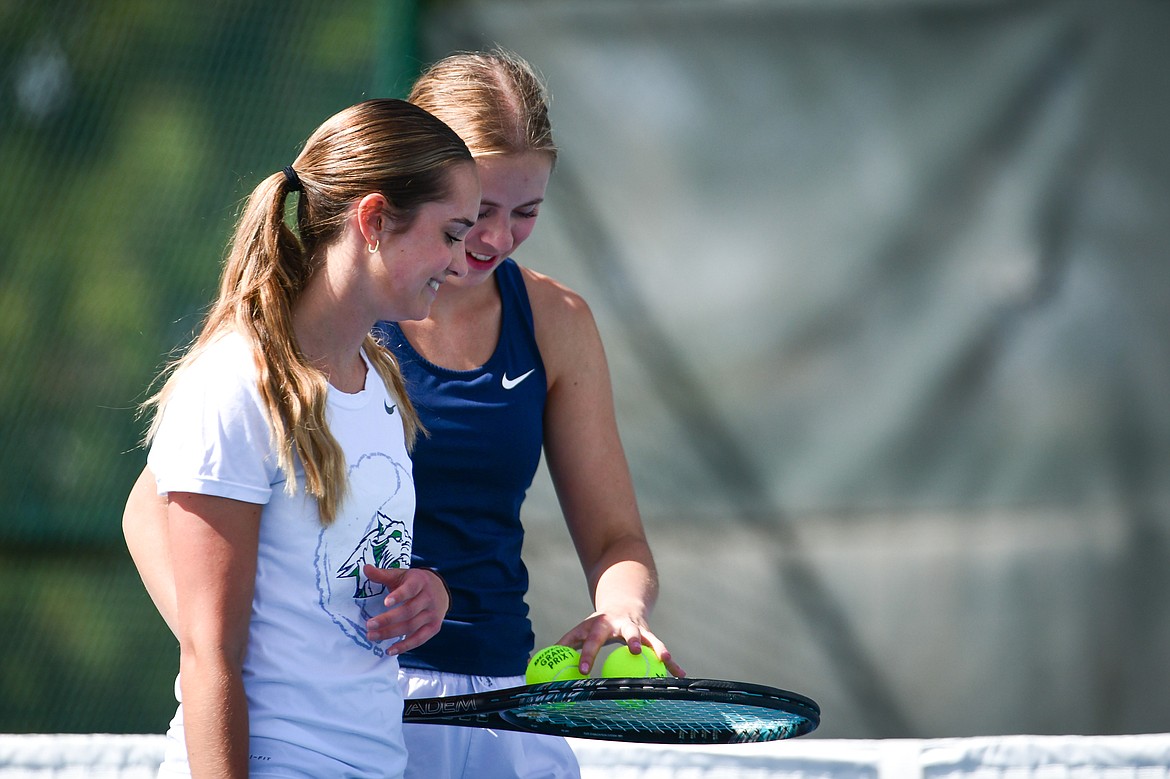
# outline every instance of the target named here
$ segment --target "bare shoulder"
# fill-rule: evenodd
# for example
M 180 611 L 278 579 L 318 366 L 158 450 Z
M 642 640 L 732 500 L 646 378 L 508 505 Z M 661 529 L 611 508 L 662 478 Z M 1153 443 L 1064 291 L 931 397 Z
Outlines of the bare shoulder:
M 562 283 L 546 275 L 526 267 L 520 266 L 538 330 L 547 329 L 554 331 L 567 327 L 571 329 L 581 327 L 594 328 L 593 315 L 586 301 L 581 295 Z
M 531 305 L 538 344 L 547 367 L 555 369 L 561 361 L 570 362 L 579 360 L 590 352 L 601 352 L 601 342 L 591 309 L 582 296 L 564 284 L 546 275 L 526 267 L 520 266 Z
M 561 315 L 570 316 L 588 311 L 588 306 L 582 296 L 564 284 L 549 276 L 520 265 L 525 284 L 534 311 L 539 308 L 541 313 L 556 316 Z

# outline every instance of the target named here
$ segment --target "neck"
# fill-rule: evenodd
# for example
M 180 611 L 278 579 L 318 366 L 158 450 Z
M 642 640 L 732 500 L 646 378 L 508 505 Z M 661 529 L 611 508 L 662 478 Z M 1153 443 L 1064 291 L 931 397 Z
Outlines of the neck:
M 331 385 L 343 391 L 352 393 L 364 388 L 365 368 L 359 352 L 364 339 L 373 326 L 373 321 L 364 316 L 360 307 L 344 293 L 344 287 L 330 281 L 328 272 L 316 273 L 292 308 L 293 327 L 300 349 L 309 362 L 323 372 Z

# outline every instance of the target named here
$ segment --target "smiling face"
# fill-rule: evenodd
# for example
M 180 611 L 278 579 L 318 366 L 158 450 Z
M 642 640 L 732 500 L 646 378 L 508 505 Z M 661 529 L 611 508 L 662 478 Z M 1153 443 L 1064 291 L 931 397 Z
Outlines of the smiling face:
M 501 262 L 512 254 L 531 234 L 544 198 L 554 161 L 549 153 L 530 151 L 525 153 L 482 156 L 476 159 L 482 191 L 477 221 L 465 239 L 467 275 L 452 281 L 453 286 L 475 286 L 486 280 Z
M 475 165 L 462 163 L 451 167 L 449 193 L 445 199 L 424 204 L 417 212 L 406 232 L 392 233 L 386 228 L 380 232 L 382 274 L 385 279 L 382 299 L 385 303 L 380 318 L 397 321 L 423 319 L 427 317 L 440 285 L 450 279 L 467 275 L 464 241 L 475 223 L 480 201 L 480 187 Z

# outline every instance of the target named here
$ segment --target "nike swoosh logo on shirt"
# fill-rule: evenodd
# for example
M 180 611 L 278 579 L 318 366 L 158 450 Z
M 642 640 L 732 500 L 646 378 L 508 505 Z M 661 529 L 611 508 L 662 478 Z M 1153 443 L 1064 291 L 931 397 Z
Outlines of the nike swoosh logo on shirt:
M 502 386 L 505 390 L 510 390 L 518 385 L 534 372 L 534 369 L 530 369 L 529 371 L 513 379 L 509 378 L 506 372 L 503 374 L 501 382 Z
M 395 413 L 396 408 L 396 404 L 390 405 L 384 400 L 384 407 L 387 414 L 392 415 Z

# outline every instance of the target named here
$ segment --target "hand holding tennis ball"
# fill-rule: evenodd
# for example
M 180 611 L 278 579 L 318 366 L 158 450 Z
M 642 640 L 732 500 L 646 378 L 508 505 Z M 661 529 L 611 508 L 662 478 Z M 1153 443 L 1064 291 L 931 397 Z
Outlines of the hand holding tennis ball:
M 665 665 L 649 647 L 643 646 L 639 654 L 632 654 L 626 645 L 620 645 L 613 650 L 604 662 L 602 669 L 602 676 L 609 678 L 663 678 L 669 675 Z
M 531 685 L 555 681 L 583 679 L 589 678 L 580 672 L 579 665 L 581 660 L 579 652 L 569 647 L 561 645 L 552 645 L 537 652 L 530 661 L 526 670 L 526 683 Z

